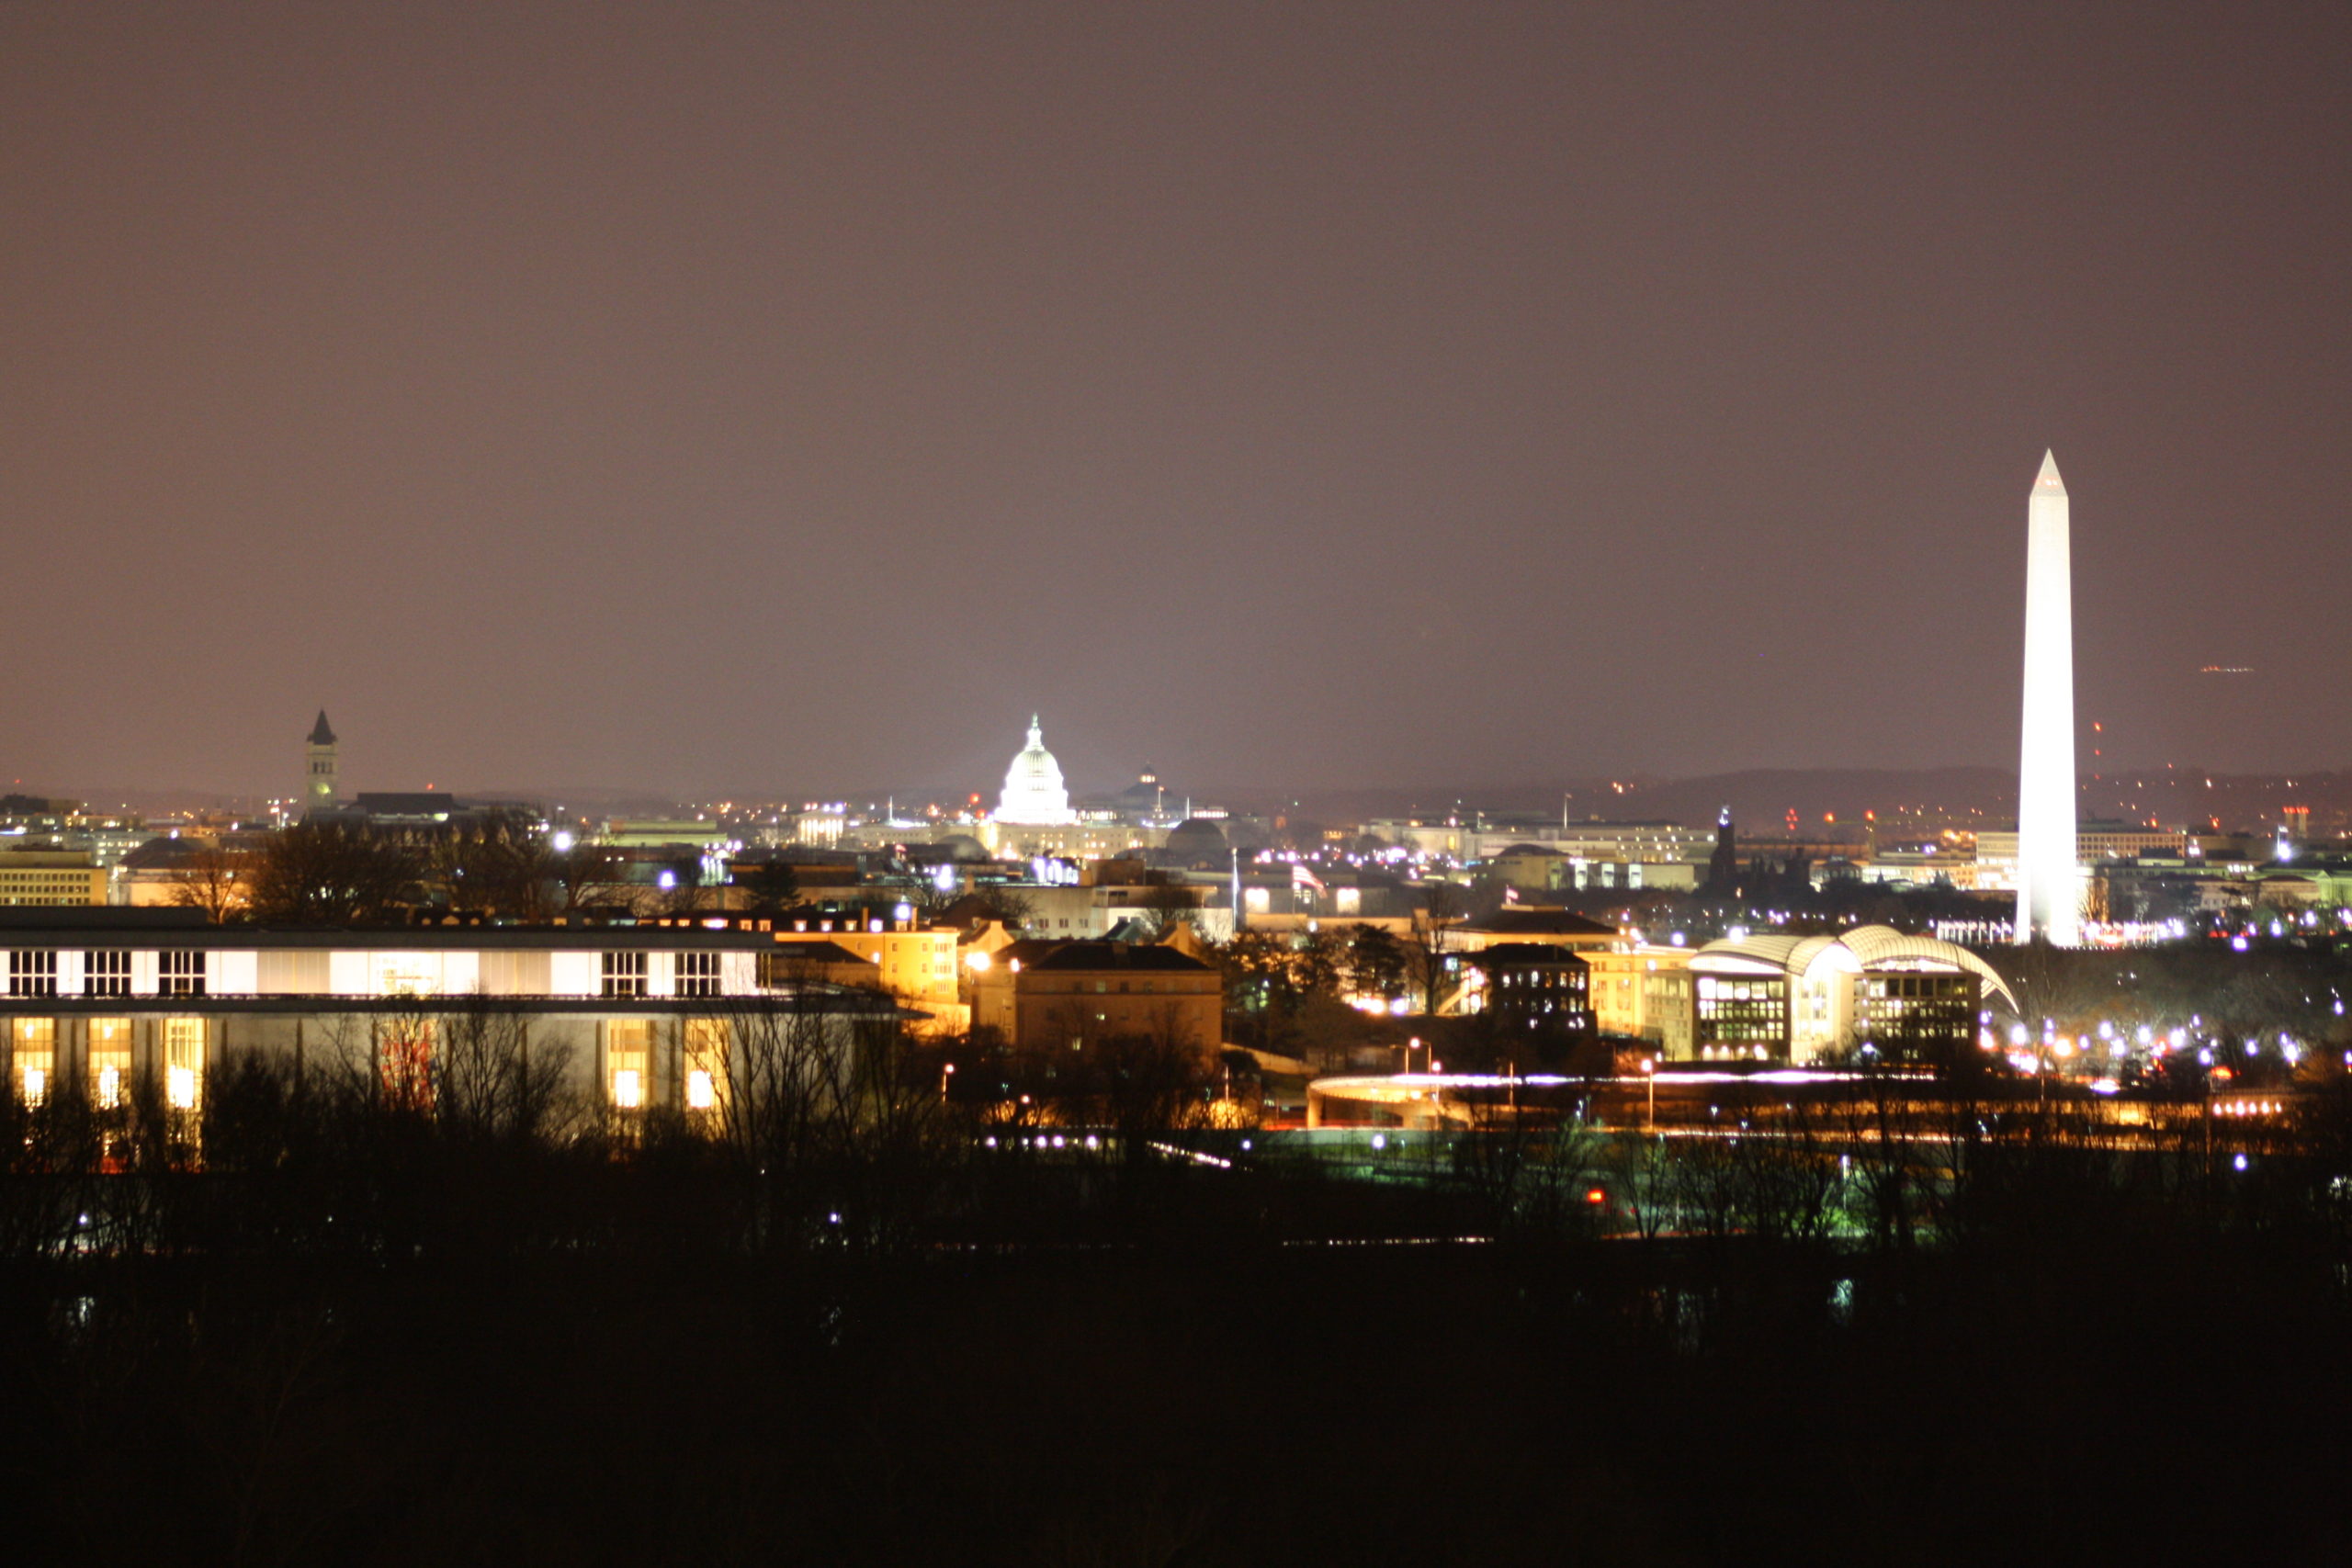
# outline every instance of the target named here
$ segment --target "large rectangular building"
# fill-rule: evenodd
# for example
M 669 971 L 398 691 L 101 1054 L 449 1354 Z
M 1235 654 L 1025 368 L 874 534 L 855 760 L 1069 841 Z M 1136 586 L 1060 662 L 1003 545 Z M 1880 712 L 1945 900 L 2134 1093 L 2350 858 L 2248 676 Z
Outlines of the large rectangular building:
M 1063 942 L 1022 940 L 990 953 L 985 966 L 976 966 L 973 1013 L 974 1027 L 993 1032 L 1006 1044 L 1023 1051 L 1081 1051 L 1092 1043 L 1120 1038 L 1166 1039 L 1207 1056 L 1222 1043 L 1223 985 L 1217 969 L 1172 945 L 1150 945 L 1096 941 Z
M 104 910 L 78 919 L 0 915 L 0 1043 L 8 1087 L 28 1102 L 74 1084 L 101 1104 L 114 1103 L 141 1079 L 159 1083 L 175 1107 L 192 1109 L 209 1070 L 249 1051 L 290 1064 L 426 1075 L 456 1033 L 491 1029 L 540 1063 L 561 1062 L 564 1086 L 614 1109 L 716 1110 L 741 1078 L 743 1033 L 781 1010 L 817 1027 L 798 1031 L 800 1040 L 844 1039 L 855 1024 L 895 1024 L 901 1010 L 882 997 L 763 972 L 761 957 L 777 951 L 773 934 L 752 924 L 521 927 L 442 926 L 369 931 L 217 927 L 178 911 Z
M 0 907 L 76 907 L 107 904 L 109 873 L 92 855 L 72 852 L 19 851 L 0 852 Z
M 1751 935 L 1710 942 L 1694 952 L 1689 966 L 1688 1044 L 1667 1052 L 1668 1059 L 1809 1064 L 1864 1050 L 1889 1060 L 1950 1060 L 1978 1048 L 1981 1011 L 1987 998 L 1997 997 L 2014 1012 L 2017 1004 L 2005 981 L 1979 955 L 1954 944 L 1878 926 L 1860 926 L 1834 936 Z

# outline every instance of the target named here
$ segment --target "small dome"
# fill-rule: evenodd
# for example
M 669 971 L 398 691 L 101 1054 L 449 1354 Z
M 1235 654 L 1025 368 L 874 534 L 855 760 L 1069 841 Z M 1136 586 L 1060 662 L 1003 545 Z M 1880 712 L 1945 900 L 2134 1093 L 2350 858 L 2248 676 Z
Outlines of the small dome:
M 1169 856 L 1181 863 L 1191 866 L 1219 866 L 1225 864 L 1231 852 L 1230 840 L 1216 821 L 1200 818 L 1187 818 L 1170 831 L 1164 846 Z

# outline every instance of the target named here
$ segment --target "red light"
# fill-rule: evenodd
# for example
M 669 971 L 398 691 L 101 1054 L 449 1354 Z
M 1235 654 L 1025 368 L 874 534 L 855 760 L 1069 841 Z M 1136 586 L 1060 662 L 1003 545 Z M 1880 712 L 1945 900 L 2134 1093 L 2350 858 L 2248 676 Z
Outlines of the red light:
M 1585 1195 L 1585 1201 L 1590 1205 L 1600 1205 L 1606 1201 L 1606 1190 L 1600 1187 L 1594 1187 L 1588 1190 Z

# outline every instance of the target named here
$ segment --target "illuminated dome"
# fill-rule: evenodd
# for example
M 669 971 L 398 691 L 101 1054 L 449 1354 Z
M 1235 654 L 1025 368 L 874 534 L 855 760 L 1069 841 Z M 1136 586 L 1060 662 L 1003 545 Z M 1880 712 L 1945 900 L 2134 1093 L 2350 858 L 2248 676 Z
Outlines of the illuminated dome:
M 999 821 L 1013 824 L 1050 826 L 1066 825 L 1075 820 L 1060 768 L 1051 752 L 1044 749 L 1038 716 L 1033 714 L 1025 749 L 1016 756 L 1008 771 L 996 816 Z

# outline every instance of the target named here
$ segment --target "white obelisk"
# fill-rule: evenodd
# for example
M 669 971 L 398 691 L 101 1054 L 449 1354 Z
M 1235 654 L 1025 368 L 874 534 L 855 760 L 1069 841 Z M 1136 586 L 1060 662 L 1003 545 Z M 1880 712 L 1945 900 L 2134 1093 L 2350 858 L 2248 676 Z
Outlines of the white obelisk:
M 2047 452 L 2029 502 L 2029 539 L 2019 789 L 2016 940 L 2022 943 L 2040 938 L 2064 948 L 2077 944 L 2081 884 L 2076 860 L 2076 810 L 2071 622 L 2069 501 L 2052 455 Z

